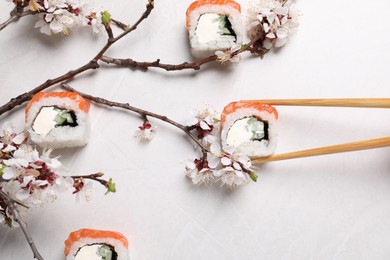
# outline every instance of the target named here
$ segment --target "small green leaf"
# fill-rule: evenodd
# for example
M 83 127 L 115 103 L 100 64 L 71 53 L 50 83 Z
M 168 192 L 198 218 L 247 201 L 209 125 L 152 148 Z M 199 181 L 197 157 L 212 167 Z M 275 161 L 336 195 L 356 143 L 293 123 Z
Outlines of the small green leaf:
M 258 177 L 255 172 L 251 172 L 250 177 L 254 182 L 257 182 Z
M 102 24 L 105 25 L 109 25 L 111 21 L 111 16 L 109 12 L 108 11 L 104 11 L 103 13 L 102 11 L 102 18 L 101 16 Z
M 243 50 L 247 48 L 247 45 L 245 44 L 241 44 L 240 47 L 241 50 Z
M 107 184 L 107 190 L 106 194 L 111 193 L 109 192 L 115 193 L 116 191 L 116 187 L 115 183 L 112 182 L 112 178 L 110 178 L 108 183 Z
M 0 177 L 2 177 L 3 173 L 3 171 L 7 166 L 4 164 L 3 163 L 0 169 Z
M 214 123 L 219 123 L 221 121 L 217 118 L 213 118 Z

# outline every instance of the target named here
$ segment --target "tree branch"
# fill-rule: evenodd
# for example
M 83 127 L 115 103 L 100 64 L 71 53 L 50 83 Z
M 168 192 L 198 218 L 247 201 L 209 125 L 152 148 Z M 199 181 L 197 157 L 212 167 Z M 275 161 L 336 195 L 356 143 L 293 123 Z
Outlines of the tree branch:
M 191 69 L 194 70 L 199 70 L 201 66 L 212 61 L 216 61 L 218 57 L 215 55 L 213 55 L 208 57 L 191 63 L 187 62 L 182 63 L 178 64 L 167 64 L 161 63 L 159 58 L 153 62 L 142 62 L 136 61 L 130 58 L 122 59 L 114 58 L 107 56 L 101 56 L 100 60 L 109 64 L 114 64 L 119 66 L 137 69 L 146 70 L 151 67 L 158 68 L 168 71 L 175 71 Z M 240 49 L 233 52 L 232 57 L 244 52 L 248 51 L 253 52 L 252 45 L 262 38 L 259 37 L 252 40 L 248 43 L 244 45 Z
M 191 63 L 186 62 L 179 64 L 168 64 L 160 63 L 160 58 L 153 62 L 139 62 L 129 58 L 125 59 L 112 58 L 107 56 L 102 56 L 100 60 L 109 64 L 114 64 L 122 67 L 137 68 L 143 70 L 147 70 L 151 67 L 159 68 L 163 69 L 167 71 L 173 71 L 184 70 L 188 69 L 199 70 L 201 66 L 205 64 L 217 60 L 216 54 L 211 56 Z
M 22 12 L 18 12 L 17 9 L 17 7 L 16 7 L 11 11 L 10 15 L 9 19 L 8 19 L 4 22 L 0 24 L 0 31 L 1 31 L 5 28 L 10 24 L 15 21 L 16 21 L 21 17 L 34 14 L 37 12 L 30 11 L 30 10 Z
M 15 98 L 12 98 L 9 102 L 4 105 L 0 107 L 0 115 L 4 114 L 6 112 L 11 110 L 17 106 L 18 106 L 29 100 L 33 97 L 33 95 L 41 91 L 46 89 L 55 84 L 59 83 L 63 81 L 71 78 L 85 71 L 92 69 L 96 69 L 98 68 L 98 64 L 92 61 L 75 70 L 71 71 L 56 78 L 47 80 L 47 81 L 35 88 L 30 91 L 20 95 Z
M 98 69 L 99 67 L 98 61 L 101 56 L 116 42 L 136 29 L 139 24 L 149 16 L 154 7 L 154 1 L 149 0 L 145 11 L 135 24 L 126 31 L 122 33 L 118 36 L 114 38 L 109 38 L 106 44 L 98 53 L 93 59 L 84 65 L 79 68 L 75 70 L 70 71 L 60 76 L 53 79 L 50 79 L 30 91 L 20 95 L 15 98 L 12 98 L 9 102 L 4 105 L 0 107 L 0 115 L 4 114 L 5 112 L 10 111 L 16 107 L 30 100 L 35 94 L 48 88 L 56 84 L 72 78 L 77 75 L 89 70 L 94 69 Z
M 188 127 L 168 118 L 168 117 L 151 112 L 138 108 L 131 106 L 127 103 L 121 103 L 115 102 L 98 97 L 95 97 L 78 91 L 74 89 L 68 85 L 62 82 L 61 87 L 65 90 L 78 93 L 85 98 L 97 104 L 104 105 L 110 107 L 115 107 L 120 108 L 131 111 L 140 115 L 143 117 L 146 116 L 152 117 L 158 119 L 174 126 L 181 130 L 187 135 L 201 148 L 202 152 L 209 152 L 209 149 L 203 145 L 195 135 L 188 130 Z

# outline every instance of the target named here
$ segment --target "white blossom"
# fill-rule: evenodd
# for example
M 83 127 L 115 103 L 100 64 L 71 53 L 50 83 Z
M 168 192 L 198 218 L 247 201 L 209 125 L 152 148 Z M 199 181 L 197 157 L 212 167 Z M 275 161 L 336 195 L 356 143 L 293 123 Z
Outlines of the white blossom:
M 139 140 L 144 142 L 152 140 L 156 133 L 156 128 L 148 122 L 144 122 L 144 124 L 143 125 L 138 127 L 138 128 L 135 132 L 134 136 Z
M 216 51 L 215 54 L 217 57 L 217 61 L 224 65 L 230 63 L 238 63 L 240 60 L 240 56 L 236 54 L 237 55 L 233 55 L 234 50 L 233 52 L 231 49 L 228 49 L 224 51 Z
M 80 202 L 81 201 L 83 201 L 88 202 L 92 200 L 92 195 L 94 191 L 93 185 L 92 182 L 85 182 L 83 186 L 76 194 L 76 200 Z
M 7 122 L 2 125 L 0 133 L 0 145 L 1 149 L 5 152 L 10 152 L 16 150 L 16 149 L 15 145 L 19 145 L 20 144 L 24 141 L 26 137 L 24 132 L 17 134 L 16 135 L 14 127 L 11 123 Z
M 11 179 L 16 177 L 17 175 L 17 170 L 15 168 L 9 167 L 7 167 L 2 170 L 2 173 L 3 171 L 2 178 L 5 180 L 11 180 Z
M 263 43 L 263 47 L 267 49 L 274 47 L 278 48 L 284 46 L 287 42 L 290 36 L 293 35 L 299 25 L 298 20 L 298 13 L 294 7 L 291 0 L 284 1 L 278 0 L 251 0 L 248 5 L 247 15 L 249 31 L 253 28 L 260 25 L 266 34 L 266 38 Z
M 30 10 L 39 10 L 38 20 L 35 24 L 35 28 L 39 28 L 42 33 L 49 35 L 61 33 L 67 35 L 75 26 L 88 26 L 92 28 L 93 33 L 98 33 L 106 30 L 101 21 L 101 9 L 97 7 L 93 1 L 85 0 L 44 0 L 41 6 L 40 4 L 42 0 L 30 2 Z
M 40 28 L 41 32 L 48 35 L 62 33 L 68 35 L 71 29 L 76 25 L 78 20 L 77 16 L 73 14 L 65 9 L 58 9 L 50 8 L 46 14 L 40 14 L 39 16 L 40 20 L 36 21 L 35 28 Z
M 195 110 L 194 109 L 192 118 L 187 122 L 187 126 L 192 126 L 199 125 L 200 128 L 204 130 L 210 130 L 210 127 L 216 124 L 219 120 L 218 121 L 219 115 L 218 117 L 217 113 L 214 108 L 207 106 L 202 110 Z
M 188 121 L 186 125 L 192 129 L 196 129 L 198 133 L 198 137 L 204 146 L 208 147 L 212 144 L 220 141 L 219 136 L 219 131 L 220 127 L 219 116 L 215 109 L 211 107 L 207 106 L 202 110 L 194 110 L 193 113 L 192 118 Z
M 59 157 L 52 158 L 50 157 L 52 150 L 50 149 L 44 151 L 40 158 L 40 160 L 46 164 L 51 170 L 60 168 L 62 164 L 61 163 L 58 159 Z
M 215 179 L 214 173 L 214 169 L 210 168 L 208 164 L 204 162 L 200 159 L 196 159 L 193 161 L 188 161 L 184 164 L 186 164 L 185 169 L 186 176 L 191 179 L 194 184 L 207 184 L 214 181 Z
M 81 24 L 84 26 L 91 26 L 93 33 L 97 34 L 105 31 L 105 28 L 101 20 L 101 12 L 100 8 L 96 7 L 96 4 L 93 2 L 88 2 L 90 3 L 85 3 L 81 6 L 80 10 L 80 14 Z
M 229 148 L 225 148 L 224 155 L 220 158 L 222 167 L 218 172 L 215 172 L 215 176 L 221 180 L 222 184 L 230 188 L 234 188 L 248 183 L 251 179 L 250 174 L 252 174 L 251 165 L 251 160 L 245 155 L 235 148 L 230 146 Z
M 235 169 L 232 167 L 225 167 L 216 173 L 216 177 L 219 177 L 222 183 L 222 186 L 226 185 L 227 187 L 231 188 L 235 188 L 242 185 L 246 184 L 249 182 L 250 178 L 248 174 L 239 170 Z

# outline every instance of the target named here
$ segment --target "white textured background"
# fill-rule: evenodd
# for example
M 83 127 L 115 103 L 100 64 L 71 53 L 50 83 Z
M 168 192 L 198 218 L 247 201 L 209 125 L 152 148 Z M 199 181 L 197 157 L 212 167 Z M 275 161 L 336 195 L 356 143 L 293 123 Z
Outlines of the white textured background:
M 93 127 L 90 143 L 84 148 L 61 151 L 63 163 L 72 174 L 84 174 L 102 171 L 117 182 L 117 193 L 105 196 L 99 186 L 91 203 L 76 203 L 72 195 L 66 195 L 54 203 L 32 211 L 28 218 L 32 234 L 45 259 L 63 259 L 63 242 L 71 231 L 84 227 L 114 230 L 124 233 L 129 238 L 131 259 L 350 259 L 390 259 L 390 148 L 271 163 L 262 166 L 258 172 L 259 181 L 233 191 L 222 189 L 217 185 L 206 187 L 195 187 L 183 175 L 183 161 L 193 156 L 193 145 L 176 129 L 154 120 L 159 132 L 152 142 L 144 146 L 131 136 L 141 121 L 130 113 L 93 106 L 91 112 Z M 155 69 L 145 72 L 103 66 L 101 70 L 79 76 L 71 83 L 76 89 L 116 101 L 129 102 L 133 105 L 166 115 L 180 122 L 186 122 L 194 108 L 202 108 L 204 104 L 213 104 L 219 111 L 232 100 L 264 98 L 390 97 L 390 21 L 390 2 L 386 0 L 358 1 L 349 0 L 307 1 L 298 0 L 296 6 L 302 11 L 301 28 L 284 49 L 269 54 L 262 60 L 245 55 L 239 66 L 226 67 L 207 65 L 199 72 L 165 72 Z M 70 37 L 56 36 L 49 38 L 32 28 L 36 17 L 27 17 L 0 32 L 0 104 L 54 77 L 80 66 L 93 57 L 105 42 L 105 37 L 93 37 L 88 29 L 75 30 Z M 277 153 L 370 138 L 386 136 L 389 132 L 390 111 L 382 109 L 321 108 L 300 108 L 280 107 L 280 140 Z M 107 54 L 118 57 L 130 57 L 144 62 L 160 58 L 162 62 L 175 63 L 191 60 L 185 29 L 185 11 L 191 0 L 156 0 L 156 7 L 151 16 L 134 32 L 114 46 Z M 20 230 L 0 229 L 0 259 L 32 259 L 32 254 Z M 113 0 L 102 2 L 116 19 L 133 23 L 143 11 L 146 1 L 126 1 Z M 19 129 L 23 129 L 23 107 L 0 117 L 1 122 L 12 120 Z M 0 0 L 0 16 L 4 21 L 11 7 L 4 0 Z

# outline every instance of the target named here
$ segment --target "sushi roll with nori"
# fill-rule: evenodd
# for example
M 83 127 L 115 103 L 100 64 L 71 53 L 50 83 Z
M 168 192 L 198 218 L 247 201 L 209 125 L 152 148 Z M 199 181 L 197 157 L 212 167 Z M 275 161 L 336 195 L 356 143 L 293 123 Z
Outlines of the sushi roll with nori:
M 90 130 L 90 125 L 88 112 L 91 104 L 77 93 L 73 92 L 40 92 L 35 94 L 26 107 L 25 114 L 26 127 L 32 142 L 44 148 L 59 148 L 83 146 L 88 142 Z
M 128 247 L 128 242 L 125 236 L 118 232 L 87 229 L 81 229 L 71 233 L 65 243 L 65 248 L 64 252 L 67 260 L 129 260 Z
M 192 3 L 188 8 L 186 14 L 186 27 L 189 34 L 189 38 L 192 55 L 197 58 L 204 58 L 215 54 L 215 51 L 227 49 L 240 45 L 242 43 L 243 33 L 241 14 L 241 8 L 239 4 L 231 0 L 199 0 Z
M 233 146 L 239 149 L 243 153 L 251 157 L 260 157 L 272 155 L 276 149 L 278 132 L 277 126 L 278 114 L 275 108 L 269 105 L 256 102 L 232 102 L 225 107 L 221 116 L 221 138 L 223 147 Z

